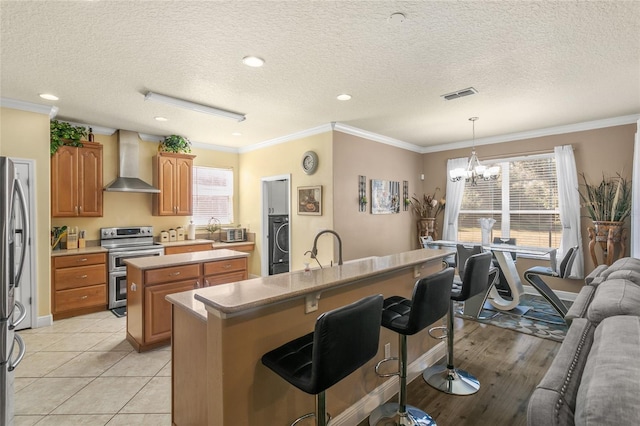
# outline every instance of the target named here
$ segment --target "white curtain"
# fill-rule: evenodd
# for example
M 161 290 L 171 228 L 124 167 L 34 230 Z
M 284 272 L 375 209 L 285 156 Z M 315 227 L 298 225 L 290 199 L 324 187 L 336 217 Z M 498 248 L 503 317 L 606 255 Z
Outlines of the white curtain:
M 464 194 L 465 179 L 453 183 L 449 178 L 451 170 L 458 168 L 466 168 L 468 164 L 468 158 L 458 158 L 454 159 L 449 159 L 447 163 L 447 174 L 446 201 L 444 215 L 443 233 L 442 240 L 458 241 L 458 218 Z
M 584 255 L 581 242 L 580 217 L 580 202 L 578 188 L 578 177 L 572 145 L 556 146 L 554 149 L 557 171 L 558 193 L 560 215 L 560 219 L 562 226 L 562 236 L 559 251 L 562 255 L 571 247 L 578 246 L 578 253 L 574 261 L 569 277 L 579 279 L 584 278 Z
M 631 257 L 640 258 L 640 119 L 637 125 L 637 130 L 635 136 L 632 183 L 632 201 L 631 224 Z

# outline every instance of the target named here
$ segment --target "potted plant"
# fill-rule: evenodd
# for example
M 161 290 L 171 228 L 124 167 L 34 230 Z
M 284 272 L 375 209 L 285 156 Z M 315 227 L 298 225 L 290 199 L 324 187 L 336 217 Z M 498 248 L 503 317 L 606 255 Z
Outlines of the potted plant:
M 55 120 L 50 120 L 50 154 L 52 156 L 56 153 L 60 146 L 67 145 L 78 147 L 82 147 L 83 145 L 80 141 L 82 137 L 87 137 L 87 131 L 85 127 L 79 126 L 75 126 L 66 122 Z
M 424 194 L 420 199 L 414 194 L 410 202 L 413 211 L 418 217 L 417 228 L 418 226 L 418 236 L 431 236 L 436 241 L 438 238 L 436 227 L 436 218 L 444 209 L 446 202 L 445 196 L 437 200 L 436 195 L 440 188 L 436 188 L 433 194 Z
M 590 184 L 583 172 L 581 175 L 583 182 L 579 191 L 582 202 L 582 207 L 586 208 L 588 215 L 593 222 L 594 226 L 588 228 L 590 242 L 589 247 L 594 264 L 599 265 L 594 250 L 595 243 L 600 243 L 607 264 L 611 263 L 613 259 L 614 244 L 620 243 L 625 239 L 623 226 L 624 222 L 631 214 L 631 182 L 625 179 L 618 173 L 613 177 L 607 177 L 603 176 L 601 181 L 597 184 Z M 623 242 L 621 251 L 626 250 Z M 625 254 L 620 252 L 620 256 Z
M 191 153 L 191 142 L 186 138 L 182 136 L 176 135 L 171 135 L 164 138 L 164 140 L 160 143 L 159 147 L 159 151 L 175 153 Z

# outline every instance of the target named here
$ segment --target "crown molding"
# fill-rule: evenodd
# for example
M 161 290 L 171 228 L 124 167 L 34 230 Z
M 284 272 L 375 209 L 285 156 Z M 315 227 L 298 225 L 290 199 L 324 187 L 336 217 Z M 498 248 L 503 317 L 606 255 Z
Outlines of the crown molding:
M 58 110 L 57 106 L 44 105 L 28 102 L 6 98 L 0 98 L 0 107 L 4 107 L 14 109 L 48 115 L 50 119 L 54 118 L 57 114 Z
M 333 129 L 340 132 L 368 139 L 377 142 L 389 145 L 418 153 L 422 153 L 422 147 L 399 140 L 350 126 L 340 123 L 334 122 L 332 125 Z
M 507 142 L 513 142 L 526 139 L 585 131 L 636 123 L 640 118 L 640 113 L 630 115 L 567 125 L 553 127 L 509 134 L 477 139 L 475 141 L 475 146 L 493 144 Z M 462 148 L 470 148 L 474 144 L 473 140 L 467 140 L 453 143 L 423 147 L 422 153 L 429 153 L 452 150 Z
M 269 140 L 248 146 L 239 148 L 237 153 L 244 153 L 257 150 L 287 142 L 331 131 L 333 128 L 332 124 L 326 124 L 299 132 Z
M 222 146 L 194 141 L 191 141 L 192 148 L 193 147 L 201 149 L 218 151 L 234 153 L 238 153 L 238 149 L 233 147 Z M 141 140 L 149 142 L 158 143 L 162 142 L 165 136 L 148 134 L 138 133 Z

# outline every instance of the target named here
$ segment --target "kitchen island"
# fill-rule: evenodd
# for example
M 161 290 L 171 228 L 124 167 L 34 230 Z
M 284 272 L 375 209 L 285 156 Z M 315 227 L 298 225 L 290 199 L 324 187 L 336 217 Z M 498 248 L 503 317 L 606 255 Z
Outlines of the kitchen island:
M 321 313 L 340 307 L 372 294 L 399 295 L 410 298 L 416 281 L 442 269 L 442 258 L 455 253 L 448 249 L 422 249 L 398 254 L 352 261 L 329 268 L 292 272 L 173 294 L 166 297 L 172 305 L 172 418 L 174 425 L 228 425 L 287 424 L 300 415 L 314 411 L 314 398 L 290 385 L 261 364 L 261 356 L 273 348 L 312 331 L 317 318 Z M 391 354 L 398 354 L 398 335 L 382 328 L 379 351 L 374 359 L 327 391 L 328 410 L 334 418 L 339 415 L 338 424 L 356 424 L 380 403 L 397 393 L 397 378 L 379 378 L 374 371 L 375 364 L 384 357 L 385 344 L 390 344 Z M 444 355 L 444 346 L 431 339 L 426 330 L 409 338 L 409 362 L 417 372 Z
M 152 257 L 129 258 L 124 260 L 127 265 L 127 339 L 138 352 L 155 348 L 170 343 L 171 335 L 171 306 L 164 297 L 170 294 L 187 290 L 212 286 L 230 282 L 246 280 L 247 276 L 247 261 L 248 253 L 225 249 L 212 250 Z

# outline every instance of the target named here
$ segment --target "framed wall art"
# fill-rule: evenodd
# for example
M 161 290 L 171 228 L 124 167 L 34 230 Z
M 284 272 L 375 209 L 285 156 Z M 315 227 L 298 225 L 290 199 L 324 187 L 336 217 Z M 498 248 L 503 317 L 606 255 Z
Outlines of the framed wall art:
M 371 179 L 371 214 L 390 214 L 399 213 L 400 209 L 400 186 L 398 181 L 390 181 L 375 179 Z
M 317 186 L 297 187 L 298 197 L 297 211 L 299 215 L 322 215 L 322 185 Z

